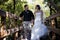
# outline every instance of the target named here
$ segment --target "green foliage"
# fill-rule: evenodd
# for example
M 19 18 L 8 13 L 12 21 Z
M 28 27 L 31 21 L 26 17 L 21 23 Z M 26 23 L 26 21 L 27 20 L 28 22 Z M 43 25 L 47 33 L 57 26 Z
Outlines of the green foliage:
M 8 6 L 4 5 L 0 5 L 0 9 L 4 10 L 4 11 L 8 10 L 5 8 Z
M 15 7 L 15 11 L 16 15 L 19 15 L 22 10 L 23 12 L 23 2 L 22 4 L 21 0 L 17 0 L 16 3 Z
M 28 3 L 26 1 L 21 1 L 21 0 L 15 0 L 15 10 L 14 10 L 14 0 L 0 0 L 0 9 L 4 10 L 4 11 L 7 11 L 11 13 L 15 13 L 18 17 L 20 13 L 23 11 L 23 4 Z M 17 24 L 20 25 L 21 22 L 20 22 L 20 20 L 16 21 L 14 19 L 6 18 L 6 27 L 9 28 L 9 26 L 12 26 L 12 29 L 13 27 L 16 27 Z M 16 23 L 18 23 L 16 24 Z
M 60 0 L 44 0 L 45 3 L 46 1 L 49 7 L 50 7 L 51 4 L 51 8 L 49 9 L 53 10 L 52 13 L 53 14 L 59 11 L 60 11 Z
M 3 4 L 9 0 L 0 0 L 0 5 Z
M 50 3 L 48 2 L 53 1 L 54 4 L 59 8 L 60 8 L 60 0 L 44 0 L 44 2 Z M 52 5 L 52 4 L 51 3 L 51 5 Z
M 54 0 L 55 5 L 56 4 L 60 2 L 60 0 Z
M 22 10 L 23 12 L 23 4 L 27 2 L 24 1 L 23 3 L 21 0 L 15 0 L 15 12 L 14 9 L 14 4 L 13 0 L 4 0 L 6 1 L 2 0 L 4 1 L 0 0 L 0 9 L 5 10 L 3 11 L 8 11 L 12 13 L 16 13 L 18 16 Z

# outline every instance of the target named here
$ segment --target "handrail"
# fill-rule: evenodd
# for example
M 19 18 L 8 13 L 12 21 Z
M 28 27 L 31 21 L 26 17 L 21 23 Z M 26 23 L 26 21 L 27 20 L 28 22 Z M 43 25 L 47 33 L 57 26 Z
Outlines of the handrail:
M 60 13 L 56 13 L 52 15 L 51 15 L 45 19 L 45 21 L 47 25 L 46 25 L 50 31 L 51 31 L 60 36 L 60 29 L 56 28 L 57 23 L 56 25 L 55 20 L 55 18 L 60 17 Z M 52 24 L 52 22 L 54 19 L 54 24 Z M 49 25 L 49 26 L 48 27 L 48 25 Z
M 4 17 L 15 18 L 13 19 L 18 19 L 19 17 L 12 13 L 3 11 L 4 10 L 0 10 L 0 16 Z
M 48 27 L 49 30 L 52 31 L 57 34 L 60 35 L 60 29 Z
M 18 32 L 20 29 L 18 28 L 18 30 L 17 29 L 13 29 L 13 30 L 9 29 L 7 31 L 10 30 L 11 33 L 8 33 L 7 35 L 0 37 L 0 39 L 2 39 L 8 37 L 8 36 Z M 16 30 L 13 32 L 13 30 Z M 12 31 L 12 32 L 11 32 Z
M 45 20 L 49 20 L 60 16 L 60 13 L 56 13 L 46 18 Z
M 0 10 L 0 14 L 1 18 L 2 19 L 4 20 L 0 20 L 5 22 L 3 23 L 6 23 L 6 17 L 10 18 L 8 19 L 13 19 L 15 23 L 15 19 L 16 20 L 20 20 L 18 19 L 20 18 L 16 15 L 12 13 L 3 11 L 4 10 Z M 7 33 L 7 35 L 2 36 L 0 35 L 1 36 L 0 39 L 2 39 L 2 40 L 10 35 L 14 35 L 15 37 L 16 33 L 20 33 L 18 31 L 20 30 L 18 26 L 18 30 L 15 30 L 15 27 L 14 30 L 13 28 L 14 32 L 12 31 L 13 32 Z M 6 25 L 7 24 L 4 24 L 1 22 L 2 25 Z M 6 31 L 10 30 L 11 31 L 11 29 L 11 28 L 7 30 Z M 17 22 L 14 24 L 19 25 L 17 24 L 16 24 L 18 22 L 16 21 Z M 2 17 L 3 17 L 4 18 L 2 18 Z

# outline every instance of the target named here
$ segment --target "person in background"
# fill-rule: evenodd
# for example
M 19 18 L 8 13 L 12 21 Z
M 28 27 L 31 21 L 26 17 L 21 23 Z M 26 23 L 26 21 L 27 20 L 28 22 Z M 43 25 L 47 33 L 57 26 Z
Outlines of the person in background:
M 31 10 L 30 11 L 28 5 L 24 5 L 24 9 L 20 15 L 21 20 L 23 20 L 24 33 L 25 38 L 28 38 L 26 39 L 31 40 L 31 30 L 30 23 L 34 21 L 34 16 Z

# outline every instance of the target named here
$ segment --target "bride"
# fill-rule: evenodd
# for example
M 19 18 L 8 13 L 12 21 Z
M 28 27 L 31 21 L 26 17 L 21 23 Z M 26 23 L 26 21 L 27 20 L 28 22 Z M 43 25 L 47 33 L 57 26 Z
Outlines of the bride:
M 39 5 L 36 5 L 35 10 L 36 10 L 34 16 L 35 14 L 35 18 L 34 25 L 32 29 L 31 36 L 31 40 L 40 40 L 41 37 L 45 35 L 48 35 L 48 31 L 46 27 L 43 23 L 43 13 Z

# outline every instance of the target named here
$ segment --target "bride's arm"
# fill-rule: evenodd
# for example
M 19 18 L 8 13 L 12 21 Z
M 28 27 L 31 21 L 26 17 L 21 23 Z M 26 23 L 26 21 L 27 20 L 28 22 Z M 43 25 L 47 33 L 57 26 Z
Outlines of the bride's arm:
M 34 16 L 35 18 L 36 14 L 34 11 Z
M 41 20 L 43 24 L 43 11 L 41 9 Z

